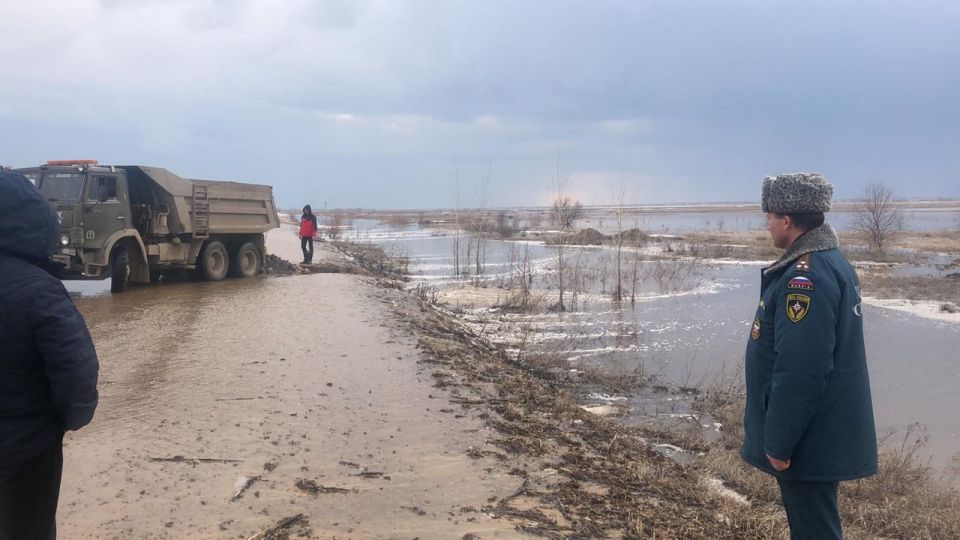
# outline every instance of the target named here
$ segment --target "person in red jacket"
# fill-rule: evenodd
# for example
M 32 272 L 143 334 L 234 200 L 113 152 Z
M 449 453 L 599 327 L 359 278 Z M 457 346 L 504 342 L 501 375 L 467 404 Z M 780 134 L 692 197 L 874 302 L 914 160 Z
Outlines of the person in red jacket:
M 299 235 L 301 239 L 301 246 L 304 256 L 303 264 L 308 264 L 312 262 L 313 252 L 313 239 L 316 234 L 318 228 L 316 216 L 312 212 L 311 205 L 306 205 L 303 209 L 303 214 L 300 221 L 300 228 Z

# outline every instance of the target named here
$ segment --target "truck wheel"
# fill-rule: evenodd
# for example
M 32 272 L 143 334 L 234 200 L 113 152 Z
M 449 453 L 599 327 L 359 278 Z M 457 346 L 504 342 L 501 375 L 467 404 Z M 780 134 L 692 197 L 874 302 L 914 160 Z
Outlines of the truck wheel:
M 247 242 L 240 246 L 240 248 L 236 251 L 232 267 L 232 270 L 236 276 L 245 278 L 254 276 L 260 273 L 261 261 L 259 250 L 253 243 Z
M 126 291 L 129 283 L 129 258 L 125 249 L 119 248 L 114 253 L 111 265 L 111 293 L 118 293 Z
M 220 241 L 212 241 L 207 244 L 202 253 L 198 262 L 201 276 L 208 281 L 222 281 L 226 276 L 229 269 L 229 260 L 226 248 Z

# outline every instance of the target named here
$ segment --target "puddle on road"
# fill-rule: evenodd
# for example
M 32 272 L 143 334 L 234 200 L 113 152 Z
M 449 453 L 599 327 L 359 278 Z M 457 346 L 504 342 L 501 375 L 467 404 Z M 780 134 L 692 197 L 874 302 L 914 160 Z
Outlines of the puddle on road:
M 92 426 L 113 424 L 132 425 L 149 419 L 160 409 L 178 401 L 188 403 L 195 398 L 196 385 L 181 385 L 185 378 L 199 373 L 214 374 L 222 367 L 217 364 L 223 359 L 217 352 L 223 345 L 209 326 L 210 319 L 220 318 L 226 309 L 237 323 L 254 327 L 265 312 L 237 310 L 232 307 L 244 297 L 259 294 L 268 287 L 270 278 L 257 277 L 244 280 L 228 280 L 216 283 L 193 282 L 165 283 L 133 287 L 124 293 L 110 294 L 108 281 L 102 293 L 75 298 L 75 302 L 83 315 L 94 339 L 101 361 L 101 401 L 107 404 L 98 409 L 97 422 Z M 98 282 L 68 282 L 68 289 L 76 290 L 73 283 L 81 283 L 84 293 L 94 290 L 89 284 Z

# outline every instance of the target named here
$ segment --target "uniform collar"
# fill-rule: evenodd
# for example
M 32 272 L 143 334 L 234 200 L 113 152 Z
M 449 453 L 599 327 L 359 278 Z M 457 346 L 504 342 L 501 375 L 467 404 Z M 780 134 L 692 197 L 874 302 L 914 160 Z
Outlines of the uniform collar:
M 839 247 L 839 241 L 835 231 L 829 224 L 826 223 L 805 233 L 796 239 L 783 256 L 770 266 L 763 269 L 763 275 L 767 276 L 779 271 L 788 266 L 796 259 L 806 254 L 819 251 L 824 251 Z

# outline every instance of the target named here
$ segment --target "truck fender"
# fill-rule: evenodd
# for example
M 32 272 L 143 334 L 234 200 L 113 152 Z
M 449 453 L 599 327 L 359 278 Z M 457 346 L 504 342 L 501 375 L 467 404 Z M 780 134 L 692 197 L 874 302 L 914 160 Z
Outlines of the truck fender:
M 109 257 L 117 243 L 127 238 L 132 238 L 139 248 L 132 251 L 128 250 L 128 255 L 130 263 L 130 272 L 129 281 L 139 283 L 150 283 L 150 273 L 148 263 L 146 248 L 137 230 L 132 228 L 117 231 L 111 234 L 107 239 L 105 243 L 104 256 L 105 261 L 102 261 L 105 266 L 111 263 Z

